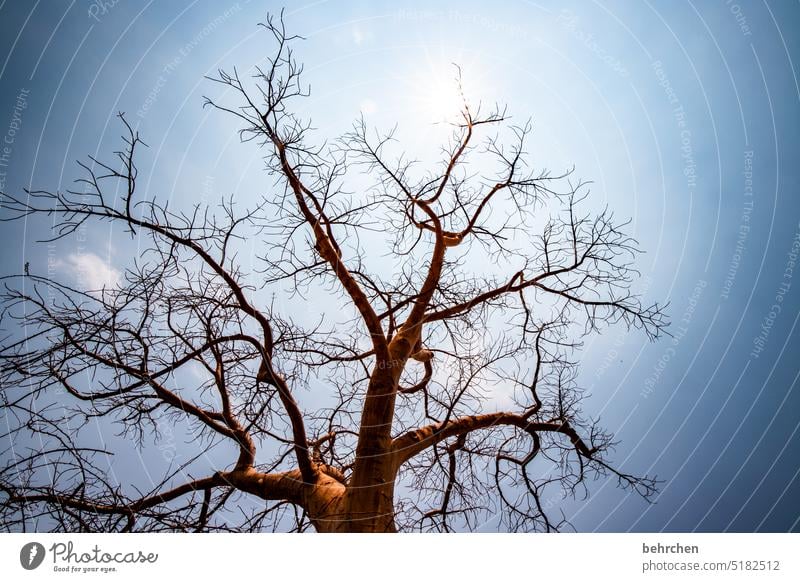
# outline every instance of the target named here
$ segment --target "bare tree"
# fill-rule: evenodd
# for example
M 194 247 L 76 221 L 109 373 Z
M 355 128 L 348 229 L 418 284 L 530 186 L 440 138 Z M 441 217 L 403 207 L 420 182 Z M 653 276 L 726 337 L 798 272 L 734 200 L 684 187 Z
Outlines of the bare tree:
M 228 199 L 215 209 L 198 205 L 183 213 L 137 193 L 138 132 L 125 121 L 125 147 L 111 163 L 90 158 L 75 191 L 32 191 L 2 199 L 7 221 L 42 215 L 53 219 L 53 240 L 68 237 L 90 222 L 118 223 L 146 249 L 111 288 L 88 290 L 34 273 L 4 278 L 3 340 L 0 357 L 7 462 L 0 472 L 0 522 L 6 530 L 112 531 L 314 529 L 327 532 L 470 529 L 488 516 L 500 514 L 509 530 L 554 530 L 566 526 L 563 517 L 553 517 L 551 495 L 584 494 L 589 481 L 603 475 L 647 498 L 656 492 L 656 480 L 620 472 L 608 459 L 613 437 L 582 413 L 576 350 L 583 336 L 618 322 L 656 339 L 666 325 L 662 305 L 644 306 L 631 289 L 637 245 L 609 210 L 586 211 L 587 185 L 529 167 L 524 146 L 532 124 L 514 125 L 499 107 L 486 114 L 465 102 L 441 162 L 429 170 L 395 152 L 394 134 L 369 131 L 363 119 L 337 141 L 314 147 L 311 125 L 292 113 L 292 103 L 308 94 L 282 21 L 269 19 L 265 27 L 278 45 L 268 65 L 244 83 L 235 70 L 215 78 L 237 102 L 206 101 L 240 121 L 242 141 L 255 141 L 263 149 L 274 191 L 245 211 Z M 110 450 L 86 434 L 100 423 L 145 446 L 156 442 L 165 424 L 190 421 L 199 451 L 143 491 L 113 479 Z M 279 294 L 308 299 L 305 309 L 320 314 L 316 325 L 303 324 L 274 307 Z M 243 241 L 257 241 L 256 269 L 242 268 Z M 222 466 L 209 467 L 203 453 L 218 445 L 230 455 Z M 324 404 L 311 411 L 297 401 L 321 385 Z M 352 175 L 372 182 L 354 193 L 345 186 Z M 378 241 L 388 241 L 385 255 L 369 249 Z M 186 477 L 199 466 L 207 469 L 205 476 Z M 337 300 L 318 300 L 326 292 Z

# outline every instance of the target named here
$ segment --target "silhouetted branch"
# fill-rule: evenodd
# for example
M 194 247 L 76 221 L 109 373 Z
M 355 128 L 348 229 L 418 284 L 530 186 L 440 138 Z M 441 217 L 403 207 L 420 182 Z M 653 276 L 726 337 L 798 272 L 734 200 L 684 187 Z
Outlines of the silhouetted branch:
M 198 204 L 181 211 L 137 191 L 139 135 L 121 114 L 124 146 L 113 163 L 89 157 L 75 189 L 3 194 L 4 220 L 49 219 L 52 240 L 66 240 L 91 223 L 112 223 L 136 238 L 141 254 L 116 260 L 117 279 L 101 289 L 84 289 L 27 267 L 21 277 L 2 277 L 0 383 L 7 426 L 0 479 L 0 524 L 6 530 L 115 531 L 258 531 L 279 529 L 333 531 L 457 530 L 474 528 L 498 504 L 508 529 L 555 531 L 569 524 L 552 516 L 553 499 L 584 492 L 589 480 L 606 475 L 648 499 L 656 492 L 656 480 L 621 472 L 609 460 L 614 438 L 583 415 L 577 356 L 583 336 L 619 321 L 655 340 L 667 327 L 663 305 L 647 305 L 633 291 L 638 244 L 609 210 L 587 211 L 588 184 L 531 167 L 525 144 L 533 123 L 513 126 L 503 108 L 484 111 L 470 104 L 456 76 L 463 106 L 439 162 L 428 170 L 397 148 L 396 131 L 372 132 L 362 117 L 341 139 L 315 146 L 312 124 L 293 113 L 295 102 L 310 93 L 292 48 L 299 37 L 287 34 L 282 17 L 263 24 L 276 46 L 272 56 L 249 80 L 221 70 L 215 78 L 228 97 L 205 102 L 239 122 L 241 139 L 260 147 L 275 188 L 247 209 L 226 198 L 215 208 Z M 110 446 L 88 446 L 98 434 L 130 440 L 143 449 L 159 445 L 167 427 L 183 426 L 200 452 L 150 478 L 151 486 L 115 481 Z M 296 395 L 315 389 L 319 409 L 301 405 Z M 240 258 L 248 242 L 257 249 L 248 269 Z M 295 307 L 310 315 L 302 325 L 290 315 Z M 505 405 L 498 411 L 487 401 L 500 394 Z

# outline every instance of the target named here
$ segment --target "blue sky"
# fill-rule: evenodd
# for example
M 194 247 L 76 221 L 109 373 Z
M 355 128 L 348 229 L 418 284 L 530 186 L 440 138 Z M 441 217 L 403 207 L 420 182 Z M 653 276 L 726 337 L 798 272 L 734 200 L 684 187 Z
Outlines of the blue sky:
M 649 345 L 643 336 L 615 327 L 588 341 L 582 354 L 582 383 L 591 394 L 585 409 L 618 435 L 617 460 L 630 470 L 657 474 L 665 483 L 652 507 L 602 481 L 592 484 L 590 499 L 558 502 L 578 531 L 800 531 L 800 403 L 797 324 L 800 304 L 800 272 L 794 265 L 800 233 L 798 177 L 800 90 L 794 64 L 800 62 L 800 5 L 796 2 L 707 2 L 456 2 L 319 2 L 287 8 L 288 29 L 307 38 L 297 49 L 313 91 L 303 110 L 323 137 L 337 137 L 362 111 L 369 123 L 386 128 L 398 123 L 401 143 L 424 160 L 433 160 L 444 129 L 436 123 L 449 113 L 453 61 L 460 64 L 470 99 L 507 104 L 515 120 L 532 119 L 535 131 L 528 149 L 535 164 L 556 171 L 574 166 L 579 177 L 593 180 L 593 201 L 632 219 L 632 229 L 646 253 L 639 258 L 640 290 L 651 300 L 669 300 L 675 338 Z M 271 1 L 122 2 L 1 2 L 0 11 L 0 122 L 2 190 L 67 187 L 78 174 L 74 160 L 116 149 L 120 130 L 115 114 L 123 110 L 150 146 L 140 161 L 145 191 L 177 205 L 229 195 L 245 201 L 266 190 L 260 151 L 252 144 L 240 144 L 231 118 L 202 107 L 202 96 L 220 91 L 203 77 L 235 65 L 242 73 L 263 62 L 272 45 L 255 24 L 281 6 Z M 114 280 L 120 234 L 99 227 L 53 248 L 60 277 L 78 270 L 97 281 Z M 48 248 L 33 244 L 43 225 L 3 224 L 2 273 L 20 272 L 24 263 L 47 265 Z

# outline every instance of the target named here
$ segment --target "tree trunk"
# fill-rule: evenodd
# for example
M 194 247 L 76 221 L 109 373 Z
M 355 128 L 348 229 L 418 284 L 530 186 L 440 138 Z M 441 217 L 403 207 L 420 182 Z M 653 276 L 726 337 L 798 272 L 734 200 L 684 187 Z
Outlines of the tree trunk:
M 349 499 L 345 496 L 326 506 L 324 512 L 310 518 L 316 530 L 321 533 L 396 533 L 396 528 L 394 520 L 394 508 L 392 503 L 383 503 L 377 506 L 370 500 L 361 498 Z
M 406 333 L 399 333 L 389 345 L 389 360 L 381 360 L 377 363 L 370 379 L 360 425 L 354 468 L 351 478 L 346 488 L 337 482 L 340 489 L 327 488 L 324 492 L 315 487 L 314 501 L 307 505 L 309 514 L 316 529 L 321 532 L 377 533 L 393 533 L 397 531 L 394 516 L 394 485 L 397 469 L 396 457 L 392 451 L 391 430 L 399 378 L 411 351 L 418 338 L 409 338 Z
M 316 530 L 322 533 L 395 533 L 393 489 L 394 483 L 393 478 L 373 486 L 359 489 L 349 488 L 345 489 L 343 485 L 337 482 L 333 487 L 329 484 L 316 486 L 306 506 L 311 520 Z

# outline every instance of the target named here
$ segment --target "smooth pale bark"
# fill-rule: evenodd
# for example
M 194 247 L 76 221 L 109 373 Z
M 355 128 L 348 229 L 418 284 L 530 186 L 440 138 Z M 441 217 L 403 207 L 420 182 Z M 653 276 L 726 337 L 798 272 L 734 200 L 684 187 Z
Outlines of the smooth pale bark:
M 325 531 L 369 532 L 395 532 L 394 513 L 394 484 L 398 467 L 393 449 L 392 428 L 396 398 L 400 375 L 418 338 L 401 332 L 389 345 L 389 357 L 378 360 L 369 384 L 361 419 L 354 469 L 343 498 L 337 502 L 344 521 Z

